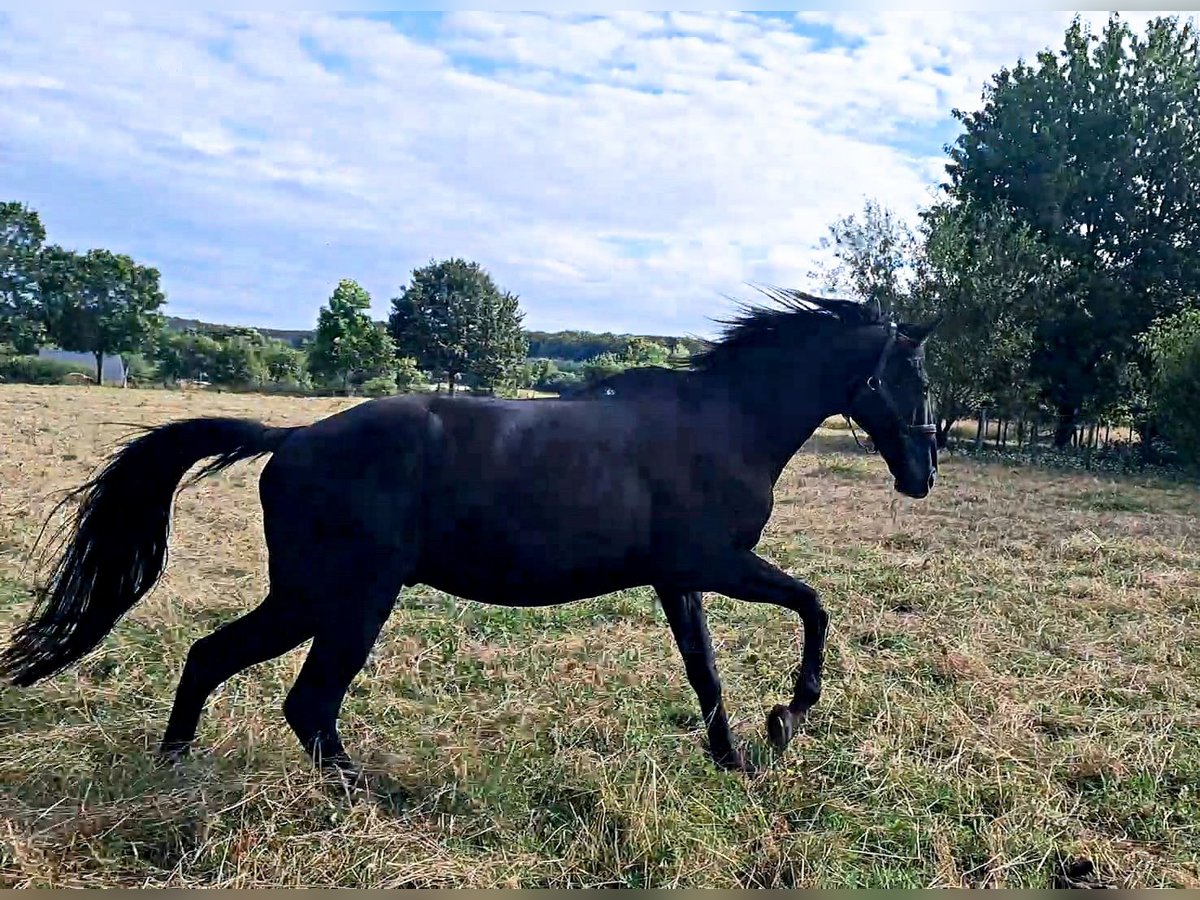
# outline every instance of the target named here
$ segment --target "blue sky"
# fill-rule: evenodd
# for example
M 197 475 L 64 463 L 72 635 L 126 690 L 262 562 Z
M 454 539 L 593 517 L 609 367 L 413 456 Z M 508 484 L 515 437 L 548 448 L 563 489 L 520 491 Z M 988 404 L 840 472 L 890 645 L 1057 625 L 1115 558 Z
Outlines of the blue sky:
M 545 13 L 345 14 L 76 14 L 64 19 L 20 11 L 0 18 L 0 198 L 27 202 L 41 212 L 51 240 L 74 248 L 109 247 L 161 269 L 170 313 L 214 321 L 277 327 L 309 327 L 340 277 L 356 278 L 371 292 L 380 317 L 416 265 L 451 255 L 476 259 L 521 300 L 531 328 L 710 334 L 710 319 L 728 311 L 726 295 L 749 296 L 748 281 L 817 288 L 818 243 L 831 221 L 873 197 L 909 217 L 927 201 L 944 165 L 942 146 L 956 134 L 950 109 L 978 106 L 981 86 L 995 69 L 1059 43 L 1071 13 L 861 12 L 839 13 L 620 13 L 604 16 Z

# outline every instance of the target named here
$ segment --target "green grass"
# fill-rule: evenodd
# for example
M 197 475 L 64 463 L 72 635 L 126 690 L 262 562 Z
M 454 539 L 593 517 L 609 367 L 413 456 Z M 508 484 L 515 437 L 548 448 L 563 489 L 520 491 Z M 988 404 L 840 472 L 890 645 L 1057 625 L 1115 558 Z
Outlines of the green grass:
M 1175 483 L 1121 481 L 948 458 L 935 493 L 924 503 L 896 503 L 880 460 L 853 453 L 850 435 L 827 432 L 785 472 L 762 553 L 820 589 L 831 615 L 824 696 L 784 758 L 772 760 L 764 745 L 764 713 L 787 695 L 801 628 L 789 612 L 709 596 L 710 621 L 734 729 L 769 768 L 753 781 L 714 769 L 704 756 L 697 705 L 653 594 L 642 589 L 548 610 L 509 610 L 461 602 L 427 589 L 407 592 L 343 708 L 343 736 L 368 769 L 370 795 L 354 804 L 316 777 L 284 723 L 279 706 L 304 657 L 301 650 L 235 678 L 209 703 L 196 756 L 179 770 L 159 768 L 152 757 L 189 643 L 256 603 L 265 588 L 254 466 L 243 466 L 180 496 L 167 577 L 90 659 L 31 690 L 0 690 L 0 886 L 673 887 L 1048 887 L 1070 858 L 1087 857 L 1102 882 L 1123 887 L 1200 886 L 1200 565 L 1193 488 Z M 258 414 L 274 422 L 310 420 L 346 402 L 69 389 L 0 388 L 0 417 L 12 423 L 0 461 L 0 626 L 6 631 L 27 609 L 29 578 L 21 569 L 51 492 L 81 480 L 122 429 L 98 424 L 209 412 Z

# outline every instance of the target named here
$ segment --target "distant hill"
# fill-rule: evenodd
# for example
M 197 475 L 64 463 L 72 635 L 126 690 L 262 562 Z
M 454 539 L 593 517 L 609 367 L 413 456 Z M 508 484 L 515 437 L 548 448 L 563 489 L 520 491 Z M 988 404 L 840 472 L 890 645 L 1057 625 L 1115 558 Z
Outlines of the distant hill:
M 701 343 L 693 339 L 667 336 L 600 333 L 572 330 L 558 332 L 526 331 L 529 344 L 528 357 L 578 361 L 589 359 L 605 352 L 621 353 L 629 339 L 636 336 L 655 341 L 668 347 L 679 342 L 692 351 L 699 350 Z M 258 332 L 267 337 L 279 340 L 298 348 L 313 337 L 314 330 L 296 330 L 257 328 Z M 203 322 L 199 320 L 168 316 L 166 322 L 168 328 L 178 331 L 193 329 L 215 332 L 231 330 L 234 326 Z
M 171 316 L 166 316 L 166 327 L 176 331 L 182 331 L 193 329 L 219 333 L 239 326 L 230 326 Z M 313 330 L 287 330 L 256 327 L 257 331 L 264 336 L 282 341 L 298 348 L 306 341 L 313 337 Z

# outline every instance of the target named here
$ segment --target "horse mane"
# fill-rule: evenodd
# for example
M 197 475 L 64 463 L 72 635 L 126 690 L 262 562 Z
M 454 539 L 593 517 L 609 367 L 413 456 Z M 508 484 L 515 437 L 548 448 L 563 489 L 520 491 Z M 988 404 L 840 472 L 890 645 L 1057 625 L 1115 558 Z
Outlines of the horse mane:
M 721 336 L 703 349 L 689 356 L 688 366 L 698 370 L 708 370 L 739 357 L 748 352 L 792 348 L 832 327 L 851 327 L 885 323 L 885 317 L 876 305 L 845 299 L 821 297 L 795 289 L 786 289 L 768 286 L 755 287 L 775 304 L 774 306 L 755 305 L 737 301 L 741 311 L 731 318 L 713 320 L 724 327 Z

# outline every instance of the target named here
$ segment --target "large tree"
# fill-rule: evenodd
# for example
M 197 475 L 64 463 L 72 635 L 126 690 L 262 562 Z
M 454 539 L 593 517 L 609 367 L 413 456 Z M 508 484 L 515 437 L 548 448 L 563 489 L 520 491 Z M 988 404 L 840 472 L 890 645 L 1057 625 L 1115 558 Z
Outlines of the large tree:
M 411 282 L 393 301 L 389 327 L 399 353 L 416 358 L 421 367 L 445 378 L 452 392 L 458 376 L 468 374 L 487 387 L 493 387 L 513 374 L 525 357 L 528 342 L 521 328 L 523 317 L 516 296 L 500 289 L 487 271 L 475 262 L 452 258 L 413 270 Z
M 39 261 L 39 293 L 48 336 L 64 350 L 93 353 L 96 361 L 96 383 L 101 384 L 105 356 L 141 351 L 164 325 L 160 310 L 166 300 L 158 282 L 161 277 L 156 269 L 139 265 L 128 256 L 97 249 L 80 255 L 52 244 L 42 250 Z
M 327 305 L 320 310 L 316 335 L 307 350 L 309 370 L 319 379 L 339 383 L 344 390 L 371 377 L 394 370 L 394 347 L 387 333 L 367 315 L 372 301 L 367 291 L 352 279 L 341 279 Z
M 1102 409 L 1116 399 L 1128 363 L 1140 354 L 1137 338 L 1154 320 L 1200 290 L 1200 205 L 1195 197 L 1200 178 L 1200 54 L 1192 27 L 1173 18 L 1156 18 L 1141 37 L 1114 15 L 1099 36 L 1090 34 L 1077 19 L 1066 32 L 1063 50 L 1038 54 L 1035 63 L 1002 70 L 985 89 L 982 108 L 975 112 L 954 111 L 965 130 L 950 150 L 949 188 L 954 198 L 981 210 L 999 207 L 1028 227 L 1047 252 L 1047 265 L 1055 274 L 1055 289 L 1041 297 L 1030 372 L 1059 418 L 1055 442 L 1066 444 L 1081 411 Z
M 0 344 L 10 344 L 21 353 L 34 353 L 43 336 L 38 297 L 38 280 L 39 258 L 45 238 L 45 230 L 36 211 L 21 203 L 7 202 L 0 204 Z

